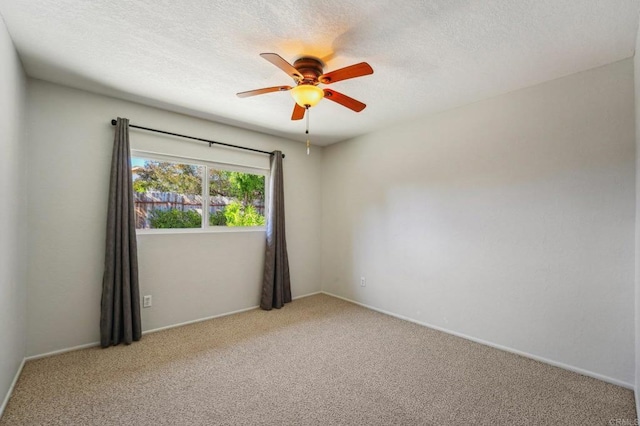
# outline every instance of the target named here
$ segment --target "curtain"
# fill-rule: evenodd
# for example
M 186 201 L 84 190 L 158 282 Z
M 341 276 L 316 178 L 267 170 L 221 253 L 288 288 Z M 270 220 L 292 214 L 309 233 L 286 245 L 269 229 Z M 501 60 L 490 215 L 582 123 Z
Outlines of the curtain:
M 283 187 L 282 155 L 280 151 L 274 151 L 271 157 L 269 188 L 270 199 L 269 204 L 266 231 L 266 246 L 262 295 L 260 305 L 262 309 L 270 310 L 274 307 L 278 309 L 292 300 L 291 296 L 289 268 L 285 232 L 284 192 Z
M 141 326 L 136 237 L 131 171 L 130 167 L 129 120 L 118 118 L 116 124 L 110 178 L 107 218 L 105 262 L 103 280 L 100 327 L 102 347 L 117 345 L 121 342 L 128 344 L 141 339 Z

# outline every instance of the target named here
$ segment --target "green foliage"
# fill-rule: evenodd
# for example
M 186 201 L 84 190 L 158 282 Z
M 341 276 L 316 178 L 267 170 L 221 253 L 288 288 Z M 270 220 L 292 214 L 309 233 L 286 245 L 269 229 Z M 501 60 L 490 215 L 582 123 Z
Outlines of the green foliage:
M 193 210 L 184 211 L 173 209 L 164 211 L 157 209 L 151 211 L 149 219 L 150 220 L 151 228 L 159 229 L 176 228 L 197 228 L 201 227 L 202 218 L 198 212 Z
M 212 169 L 210 169 L 210 177 L 209 186 L 210 196 L 220 196 L 227 197 L 231 196 L 232 189 L 229 180 L 229 174 L 230 172 Z
M 202 184 L 201 171 L 200 167 L 192 165 L 157 161 L 145 161 L 144 167 L 138 167 L 135 171 L 136 177 L 133 183 L 133 189 L 137 192 L 157 191 L 162 192 L 173 192 L 181 194 L 197 195 L 202 193 Z
M 217 212 L 210 214 L 209 218 L 209 222 L 210 226 L 226 226 L 227 224 L 227 220 L 225 214 L 224 209 Z
M 265 225 L 265 217 L 258 213 L 254 206 L 251 205 L 247 206 L 243 206 L 239 201 L 234 201 L 225 207 L 224 212 L 226 219 L 226 226 L 261 226 Z
M 231 197 L 239 199 L 246 208 L 252 205 L 253 200 L 264 200 L 265 180 L 265 176 L 238 172 L 225 172 L 228 173 L 231 190 Z
M 263 201 L 265 189 L 265 176 L 240 172 L 217 170 L 211 170 L 210 181 L 210 195 L 214 196 L 218 195 L 239 200 L 244 206 L 248 206 L 258 200 Z
M 209 215 L 209 225 L 214 226 L 261 226 L 265 224 L 265 217 L 259 214 L 255 206 L 264 203 L 265 191 L 265 176 L 241 172 L 211 169 L 209 169 L 209 196 L 214 197 L 221 197 L 224 202 L 231 201 L 224 209 Z M 133 168 L 134 178 L 133 185 L 134 191 L 141 193 L 152 191 L 191 195 L 200 195 L 202 191 L 202 174 L 203 166 L 198 166 L 170 162 L 146 160 L 143 167 L 137 167 Z M 169 210 L 163 211 L 157 209 L 150 212 L 149 219 L 152 228 L 196 228 L 201 226 L 202 219 L 198 213 L 194 211 Z

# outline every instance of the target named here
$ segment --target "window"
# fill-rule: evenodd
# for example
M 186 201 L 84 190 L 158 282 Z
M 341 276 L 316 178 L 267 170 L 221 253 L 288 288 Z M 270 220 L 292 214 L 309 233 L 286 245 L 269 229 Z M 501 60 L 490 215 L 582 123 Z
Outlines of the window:
M 266 171 L 211 163 L 195 160 L 136 152 L 132 155 L 131 164 L 136 221 L 136 229 L 222 229 L 219 227 L 259 227 L 265 225 L 265 183 Z

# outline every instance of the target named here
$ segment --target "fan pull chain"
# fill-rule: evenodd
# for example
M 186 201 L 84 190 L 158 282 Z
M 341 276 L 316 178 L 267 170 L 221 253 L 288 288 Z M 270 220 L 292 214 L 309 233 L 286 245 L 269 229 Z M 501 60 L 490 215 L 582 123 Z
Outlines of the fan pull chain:
M 310 116 L 309 110 L 309 106 L 306 106 L 306 131 L 307 139 L 306 143 L 307 155 L 310 155 L 310 148 L 309 129 L 309 114 Z

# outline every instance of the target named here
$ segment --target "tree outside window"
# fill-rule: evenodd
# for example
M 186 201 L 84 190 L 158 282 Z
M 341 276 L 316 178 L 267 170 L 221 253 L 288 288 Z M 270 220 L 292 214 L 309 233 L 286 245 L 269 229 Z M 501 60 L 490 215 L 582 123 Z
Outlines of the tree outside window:
M 136 207 L 136 224 L 138 229 L 195 228 L 203 228 L 203 210 L 207 210 L 209 226 L 247 227 L 264 225 L 265 175 L 239 171 L 220 170 L 208 165 L 200 165 L 136 157 L 132 157 L 132 164 L 134 199 Z M 208 191 L 203 191 L 204 182 L 208 182 Z

